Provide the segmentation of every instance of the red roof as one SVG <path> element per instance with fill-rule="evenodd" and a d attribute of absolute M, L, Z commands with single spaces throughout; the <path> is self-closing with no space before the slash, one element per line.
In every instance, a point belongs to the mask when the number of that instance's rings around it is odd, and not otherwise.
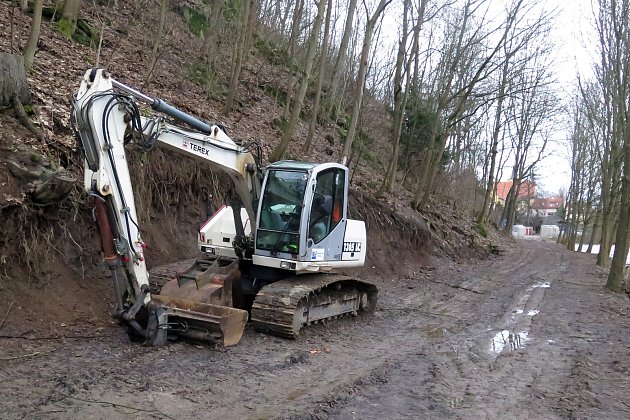
<path fill-rule="evenodd" d="M 556 209 L 564 205 L 564 197 L 551 197 L 549 198 L 539 198 L 535 199 L 532 208 L 535 209 Z"/>
<path fill-rule="evenodd" d="M 518 199 L 522 199 L 531 198 L 535 195 L 535 183 L 530 181 L 525 180 L 520 184 L 518 194 Z M 497 196 L 504 200 L 506 200 L 509 191 L 513 183 L 512 179 L 507 181 L 500 182 L 496 184 L 497 190 Z"/>

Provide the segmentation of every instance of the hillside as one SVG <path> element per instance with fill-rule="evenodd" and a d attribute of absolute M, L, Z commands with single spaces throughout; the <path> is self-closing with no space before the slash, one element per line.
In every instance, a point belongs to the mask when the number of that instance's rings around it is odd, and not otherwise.
<path fill-rule="evenodd" d="M 19 124 L 9 110 L 0 115 L 0 299 L 10 305 L 3 327 L 3 332 L 58 331 L 61 326 L 73 325 L 77 328 L 99 328 L 106 321 L 112 298 L 109 275 L 101 265 L 97 231 L 91 219 L 91 205 L 82 188 L 82 159 L 71 131 L 69 120 L 71 99 L 84 72 L 97 63 L 96 48 L 80 44 L 59 33 L 51 23 L 44 19 L 34 66 L 29 82 L 34 101 L 30 117 L 41 130 L 44 136 L 38 138 Z M 264 50 L 254 48 L 247 59 L 240 86 L 236 110 L 227 116 L 221 114 L 229 65 L 213 84 L 201 83 L 195 75 L 196 53 L 202 46 L 201 39 L 192 34 L 182 16 L 173 8 L 168 13 L 169 31 L 151 83 L 143 88 L 152 42 L 151 28 L 157 24 L 158 10 L 141 8 L 139 2 L 119 2 L 119 8 L 85 5 L 81 13 L 92 25 L 104 31 L 98 63 L 126 84 L 143 90 L 205 120 L 223 124 L 236 142 L 260 141 L 266 157 L 282 134 L 277 122 L 283 111 L 269 93 L 279 91 L 288 69 L 269 62 Z M 395 194 L 376 199 L 373 195 L 383 176 L 388 148 L 389 117 L 384 107 L 369 99 L 363 129 L 369 135 L 370 147 L 353 165 L 350 210 L 352 216 L 366 221 L 368 228 L 368 261 L 364 270 L 388 275 L 400 271 L 407 264 L 429 264 L 433 255 L 445 256 L 456 260 L 486 256 L 490 241 L 473 230 L 472 209 L 465 203 L 438 197 L 422 214 L 409 209 L 410 194 L 401 186 Z M 207 215 L 207 200 L 211 195 L 215 206 L 222 202 L 228 188 L 228 178 L 197 163 L 161 150 L 146 154 L 131 146 L 130 157 L 144 239 L 149 245 L 147 260 L 149 267 L 196 256 L 196 229 Z M 306 135 L 307 123 L 301 120 L 286 157 L 319 162 L 338 159 L 341 148 L 340 132 L 333 121 L 324 121 L 317 131 L 311 156 L 301 156 L 301 145 Z M 26 42 L 31 19 L 8 1 L 1 1 L 0 16 L 9 17 L 11 29 L 0 32 L 0 52 L 18 51 Z M 75 180 L 68 196 L 58 202 L 40 204 L 33 198 L 39 182 L 34 174 L 54 172 Z M 230 62 L 229 50 L 219 52 L 218 61 Z M 494 232 L 492 242 L 502 241 Z"/>

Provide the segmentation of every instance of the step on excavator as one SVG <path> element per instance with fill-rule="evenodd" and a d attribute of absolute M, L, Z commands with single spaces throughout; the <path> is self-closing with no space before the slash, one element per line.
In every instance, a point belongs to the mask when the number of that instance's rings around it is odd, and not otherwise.
<path fill-rule="evenodd" d="M 366 233 L 364 221 L 348 219 L 348 167 L 332 162 L 318 164 L 294 161 L 280 161 L 262 168 L 259 144 L 236 144 L 221 125 L 207 123 L 159 99 L 150 97 L 116 80 L 105 69 L 91 69 L 86 72 L 73 99 L 71 121 L 84 157 L 84 188 L 94 200 L 94 218 L 99 228 L 105 264 L 111 271 L 115 294 L 114 317 L 127 326 L 130 335 L 154 346 L 164 345 L 168 340 L 181 338 L 230 346 L 239 343 L 248 320 L 259 331 L 289 338 L 296 338 L 304 326 L 343 316 L 375 311 L 378 291 L 374 284 L 334 272 L 363 266 L 366 254 Z M 141 236 L 133 192 L 134 179 L 130 175 L 126 146 L 133 142 L 147 151 L 159 146 L 208 164 L 212 169 L 223 171 L 231 179 L 233 195 L 199 230 L 198 245 L 202 256 L 190 268 L 163 285 L 157 294 L 151 291 L 145 261 L 145 243 Z"/>

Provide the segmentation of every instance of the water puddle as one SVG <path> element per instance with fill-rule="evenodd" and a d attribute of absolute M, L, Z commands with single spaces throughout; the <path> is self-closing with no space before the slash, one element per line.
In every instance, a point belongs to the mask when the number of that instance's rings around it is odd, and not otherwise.
<path fill-rule="evenodd" d="M 492 340 L 490 352 L 499 355 L 504 349 L 511 350 L 515 350 L 521 348 L 525 346 L 525 342 L 529 340 L 527 331 L 523 331 L 519 333 L 514 333 L 507 330 L 503 330 L 497 333 L 496 333 Z"/>
<path fill-rule="evenodd" d="M 542 301 L 545 291 L 535 289 L 544 289 L 552 287 L 550 281 L 540 281 L 543 279 L 538 279 L 519 293 L 512 303 L 509 311 L 500 331 L 493 329 L 490 338 L 489 352 L 496 357 L 504 351 L 511 351 L 523 348 L 529 339 L 528 335 L 532 322 L 532 318 L 540 313 L 538 307 Z"/>

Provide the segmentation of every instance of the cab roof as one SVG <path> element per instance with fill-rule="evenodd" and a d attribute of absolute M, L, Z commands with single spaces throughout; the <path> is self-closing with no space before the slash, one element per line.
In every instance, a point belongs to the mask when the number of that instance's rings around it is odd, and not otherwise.
<path fill-rule="evenodd" d="M 290 160 L 284 160 L 273 163 L 268 166 L 268 169 L 283 169 L 304 170 L 308 171 L 312 169 L 317 166 L 316 164 L 307 162 Z"/>

